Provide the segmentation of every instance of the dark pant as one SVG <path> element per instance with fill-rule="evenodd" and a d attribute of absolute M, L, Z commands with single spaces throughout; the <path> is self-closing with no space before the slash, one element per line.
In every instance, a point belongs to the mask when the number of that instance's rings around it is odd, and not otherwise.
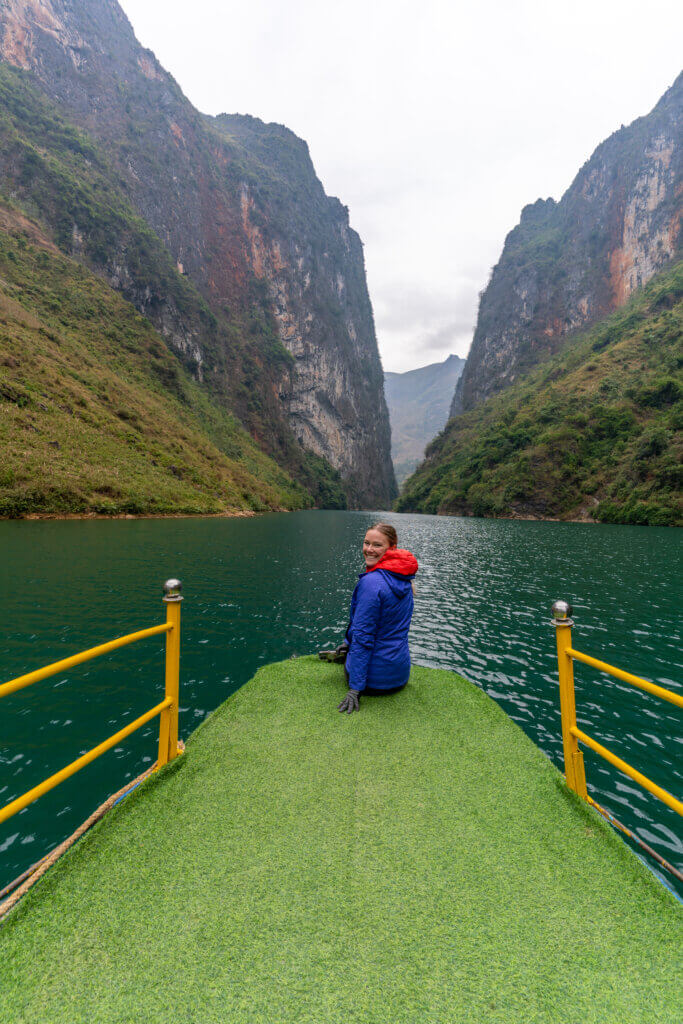
<path fill-rule="evenodd" d="M 400 691 L 405 687 L 406 683 L 387 689 L 382 689 L 367 687 L 361 692 L 363 695 L 376 696 L 380 696 L 392 694 Z M 349 683 L 349 673 L 344 665 L 344 671 L 347 683 Z"/>
<path fill-rule="evenodd" d="M 377 696 L 382 696 L 396 693 L 402 690 L 406 685 L 405 683 L 389 689 L 379 689 L 365 686 L 367 687 L 362 692 L 361 690 L 362 695 Z"/>

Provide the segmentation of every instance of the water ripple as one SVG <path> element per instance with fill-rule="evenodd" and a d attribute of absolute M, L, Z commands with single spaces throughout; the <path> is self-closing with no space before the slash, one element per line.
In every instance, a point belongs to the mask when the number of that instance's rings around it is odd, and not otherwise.
<path fill-rule="evenodd" d="M 0 637 L 2 676 L 7 678 L 161 618 L 160 583 L 176 574 L 184 580 L 181 732 L 184 736 L 264 663 L 328 646 L 340 639 L 346 627 L 349 597 L 359 570 L 359 541 L 375 514 L 319 512 L 264 516 L 251 520 L 192 520 L 62 523 L 0 523 L 2 623 Z M 493 697 L 561 769 L 562 761 L 554 632 L 549 622 L 551 601 L 560 596 L 575 605 L 575 646 L 672 689 L 682 691 L 680 533 L 673 530 L 438 518 L 383 513 L 399 530 L 400 544 L 414 550 L 420 562 L 411 648 L 416 663 L 459 671 Z M 6 698 L 0 725 L 0 759 L 3 802 L 20 794 L 156 702 L 163 692 L 163 644 L 153 639 Z M 680 789 L 682 732 L 680 716 L 673 708 L 612 678 L 576 664 L 577 716 L 585 730 L 665 788 Z M 154 753 L 154 729 L 151 725 L 7 823 L 0 833 L 0 885 L 70 833 L 100 801 L 143 770 Z M 683 840 L 678 816 L 587 750 L 586 767 L 590 795 L 683 870 Z"/>

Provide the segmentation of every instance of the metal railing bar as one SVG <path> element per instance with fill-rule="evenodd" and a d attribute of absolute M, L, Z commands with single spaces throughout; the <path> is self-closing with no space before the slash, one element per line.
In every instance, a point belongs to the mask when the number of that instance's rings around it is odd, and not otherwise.
<path fill-rule="evenodd" d="M 11 680 L 0 686 L 0 698 L 48 677 L 137 641 L 156 635 L 169 632 L 173 627 L 172 623 L 166 622 L 161 624 L 129 634 L 81 652 L 72 656 Z"/>
<path fill-rule="evenodd" d="M 680 881 L 683 882 L 683 874 L 648 844 L 628 828 L 611 813 L 595 801 L 588 795 L 585 800 L 593 807 L 614 827 L 630 838 L 634 842 L 647 852 L 656 862 Z"/>
<path fill-rule="evenodd" d="M 593 657 L 568 647 L 565 652 L 572 658 L 609 674 L 632 685 L 683 708 L 683 695 L 675 693 L 625 671 L 612 666 Z"/>
<path fill-rule="evenodd" d="M 145 713 L 115 734 L 20 797 L 11 802 L 0 810 L 0 824 L 18 812 L 90 763 L 98 757 L 119 743 L 159 714 L 172 706 L 173 702 L 170 698 L 166 699 Z"/>
<path fill-rule="evenodd" d="M 569 731 L 579 741 L 609 762 L 620 771 L 632 779 L 680 815 L 683 815 L 683 802 L 679 801 L 671 794 L 619 758 L 592 738 L 576 727 L 572 727 Z"/>

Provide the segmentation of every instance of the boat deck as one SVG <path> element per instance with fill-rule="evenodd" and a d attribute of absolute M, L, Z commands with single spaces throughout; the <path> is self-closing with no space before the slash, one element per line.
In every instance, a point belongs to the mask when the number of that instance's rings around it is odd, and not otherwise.
<path fill-rule="evenodd" d="M 345 690 L 341 667 L 303 658 L 268 666 L 217 710 L 189 740 L 186 753 L 119 804 L 38 883 L 0 927 L 0 1021 L 13 1022 L 156 1024 L 267 1022 L 271 1024 L 456 1024 L 460 1022 L 671 1024 L 681 1009 L 677 977 L 683 931 L 679 906 L 597 814 L 568 792 L 557 770 L 491 699 L 467 681 L 449 672 L 415 667 L 405 691 L 387 698 L 363 698 L 360 715 L 340 716 L 335 709 Z"/>

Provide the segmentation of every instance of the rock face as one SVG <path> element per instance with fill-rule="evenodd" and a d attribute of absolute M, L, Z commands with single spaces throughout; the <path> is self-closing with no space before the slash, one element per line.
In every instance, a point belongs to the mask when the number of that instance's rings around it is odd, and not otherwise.
<path fill-rule="evenodd" d="M 306 144 L 282 126 L 264 123 L 252 117 L 222 115 L 215 121 L 222 134 L 258 160 L 262 176 L 270 175 L 269 189 L 243 181 L 240 188 L 242 226 L 249 245 L 248 258 L 254 274 L 265 284 L 281 342 L 294 359 L 290 370 L 279 382 L 279 393 L 296 436 L 305 447 L 323 456 L 340 472 L 353 493 L 369 505 L 385 505 L 395 494 L 393 472 L 385 457 L 390 448 L 390 431 L 372 311 L 366 284 L 362 243 L 349 224 L 348 210 L 336 199 L 327 197 L 314 171 Z M 280 183 L 284 171 L 286 184 Z"/>
<path fill-rule="evenodd" d="M 425 447 L 444 427 L 447 421 L 454 388 L 465 364 L 465 360 L 455 355 L 450 355 L 444 362 L 432 364 L 403 373 L 385 372 L 385 391 L 390 417 L 392 436 L 392 458 L 397 480 L 400 484 L 412 473 L 424 456 Z"/>
<path fill-rule="evenodd" d="M 156 235 L 171 258 L 176 272 L 194 285 L 220 323 L 258 321 L 262 335 L 273 329 L 274 351 L 284 346 L 290 357 L 269 359 L 267 350 L 255 353 L 246 366 L 234 352 L 221 353 L 228 377 L 241 374 L 242 398 L 235 398 L 237 411 L 261 442 L 277 456 L 283 430 L 271 422 L 263 430 L 251 420 L 254 389 L 266 418 L 281 417 L 303 448 L 327 459 L 341 474 L 350 505 L 384 506 L 394 497 L 395 485 L 390 458 L 390 429 L 360 239 L 350 227 L 346 208 L 337 200 L 326 196 L 313 168 L 306 145 L 285 128 L 238 116 L 206 117 L 195 110 L 151 52 L 139 46 L 127 18 L 115 0 L 6 0 L 0 9 L 0 54 L 4 61 L 31 73 L 69 121 L 84 129 L 107 155 L 132 206 Z M 194 368 L 198 377 L 214 356 L 201 325 L 161 297 L 153 304 L 141 289 L 129 296 Z M 109 282 L 125 291 L 131 272 L 125 252 L 102 261 Z M 82 226 L 74 219 L 68 254 L 80 257 L 83 240 Z"/>
<path fill-rule="evenodd" d="M 450 419 L 445 429 L 427 449 L 425 461 L 403 487 L 397 506 L 398 511 L 517 518 L 587 520 L 638 525 L 680 525 L 683 521 L 683 496 L 680 485 L 683 460 L 683 382 L 681 378 L 681 338 L 683 334 L 683 259 L 676 259 L 632 295 L 626 304 L 605 319 L 581 331 L 558 352 L 551 355 L 515 382 L 473 409 Z"/>
<path fill-rule="evenodd" d="M 472 347 L 453 401 L 451 415 L 469 410 L 510 384 L 549 351 L 557 349 L 566 333 L 600 320 L 625 303 L 634 290 L 641 287 L 676 254 L 680 246 L 681 172 L 681 123 L 683 119 L 683 73 L 650 113 L 612 135 L 595 150 L 559 203 L 541 200 L 523 209 L 520 224 L 508 235 L 502 255 L 482 296 Z"/>

